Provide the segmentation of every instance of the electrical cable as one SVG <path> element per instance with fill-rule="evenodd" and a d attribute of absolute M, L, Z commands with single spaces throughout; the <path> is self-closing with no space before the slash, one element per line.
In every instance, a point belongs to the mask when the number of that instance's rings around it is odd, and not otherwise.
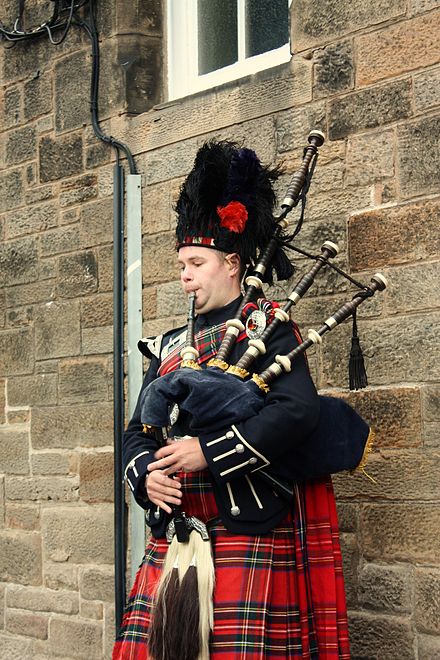
<path fill-rule="evenodd" d="M 102 141 L 111 145 L 117 150 L 122 151 L 125 155 L 129 164 L 130 174 L 137 174 L 136 165 L 132 154 L 128 146 L 111 136 L 106 135 L 100 128 L 98 118 L 99 71 L 100 59 L 98 35 L 96 28 L 94 16 L 94 0 L 89 0 L 90 6 L 90 26 L 84 21 L 79 21 L 78 25 L 82 27 L 88 35 L 92 45 L 92 69 L 91 92 L 91 105 L 92 125 L 95 135 Z"/>
<path fill-rule="evenodd" d="M 18 28 L 22 23 L 24 7 L 24 2 L 20 3 L 19 15 L 15 21 L 14 26 L 12 30 L 5 27 L 0 20 L 0 40 L 3 38 L 11 42 L 16 42 L 36 38 L 46 33 L 48 29 L 53 30 L 65 27 L 65 21 L 60 17 L 64 10 L 60 10 L 59 1 L 55 0 L 52 16 L 49 20 L 34 28 L 26 31 Z M 78 3 L 72 0 L 73 9 L 71 8 L 72 14 L 84 5 L 89 0 L 82 0 Z"/>
<path fill-rule="evenodd" d="M 63 33 L 59 40 L 53 41 L 51 28 L 47 24 L 44 26 L 48 32 L 49 39 L 53 45 L 60 45 L 65 39 L 70 29 L 72 23 L 73 15 L 75 7 L 75 0 L 71 0 L 71 4 L 70 9 L 69 16 Z"/>

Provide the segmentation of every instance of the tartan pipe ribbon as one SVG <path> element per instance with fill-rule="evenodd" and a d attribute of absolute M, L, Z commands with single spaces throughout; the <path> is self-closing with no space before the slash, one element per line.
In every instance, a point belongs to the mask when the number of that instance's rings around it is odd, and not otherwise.
<path fill-rule="evenodd" d="M 194 341 L 195 347 L 199 353 L 198 363 L 203 364 L 213 357 L 217 356 L 217 351 L 226 330 L 226 324 L 222 323 L 217 325 L 206 328 L 198 332 L 195 336 Z M 180 353 L 182 347 L 178 345 L 162 362 L 158 371 L 158 375 L 162 376 L 178 368 L 182 360 Z M 247 337 L 246 332 L 242 332 L 237 338 L 237 342 L 243 341 Z"/>

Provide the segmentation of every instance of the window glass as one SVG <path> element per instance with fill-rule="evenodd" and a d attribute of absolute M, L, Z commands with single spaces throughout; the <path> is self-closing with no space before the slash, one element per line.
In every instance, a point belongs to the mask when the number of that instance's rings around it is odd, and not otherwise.
<path fill-rule="evenodd" d="M 168 59 L 168 92 L 170 100 L 199 92 L 289 61 L 291 57 L 289 42 L 289 12 L 290 0 L 167 0 L 167 13 L 168 35 L 167 41 Z"/>
<path fill-rule="evenodd" d="M 232 64 L 238 60 L 237 21 L 237 0 L 198 0 L 198 69 L 199 75 L 205 74 Z"/>
<path fill-rule="evenodd" d="M 246 57 L 254 56 L 280 47 L 289 42 L 288 9 L 288 3 L 284 0 L 248 0 L 246 3 Z"/>

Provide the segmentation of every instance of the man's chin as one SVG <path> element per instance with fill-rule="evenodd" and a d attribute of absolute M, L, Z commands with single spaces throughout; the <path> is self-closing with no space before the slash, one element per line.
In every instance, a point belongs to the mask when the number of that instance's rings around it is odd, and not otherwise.
<path fill-rule="evenodd" d="M 196 313 L 200 315 L 201 314 L 205 314 L 213 309 L 216 306 L 208 301 L 200 301 L 196 299 L 195 308 Z"/>

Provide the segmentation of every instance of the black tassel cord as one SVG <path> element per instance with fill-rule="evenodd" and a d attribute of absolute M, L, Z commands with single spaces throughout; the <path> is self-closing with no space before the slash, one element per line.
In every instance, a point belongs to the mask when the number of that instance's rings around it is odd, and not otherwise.
<path fill-rule="evenodd" d="M 349 386 L 350 390 L 356 390 L 364 388 L 368 385 L 367 377 L 362 350 L 360 344 L 357 326 L 356 309 L 352 314 L 353 320 L 352 342 L 351 346 L 349 364 Z"/>

